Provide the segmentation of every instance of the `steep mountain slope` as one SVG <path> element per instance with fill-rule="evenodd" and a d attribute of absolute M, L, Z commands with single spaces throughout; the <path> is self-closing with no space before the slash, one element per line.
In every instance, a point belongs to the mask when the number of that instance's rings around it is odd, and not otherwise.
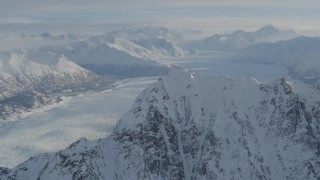
<path fill-rule="evenodd" d="M 86 80 L 86 78 L 91 78 L 95 76 L 94 74 L 80 67 L 74 63 L 62 56 L 62 57 L 53 61 L 49 61 L 40 63 L 33 60 L 28 59 L 27 54 L 18 53 L 2 52 L 0 62 L 0 77 L 2 82 L 1 85 L 2 92 L 1 93 L 1 99 L 10 96 L 10 93 L 15 93 L 23 91 L 27 89 L 40 88 L 43 88 L 43 90 L 53 91 L 66 86 L 71 86 L 76 83 Z M 49 81 L 50 79 L 54 81 L 51 83 L 45 83 L 42 81 Z M 39 84 L 44 84 L 40 87 L 39 88 Z M 56 88 L 52 87 L 59 86 Z"/>
<path fill-rule="evenodd" d="M 247 79 L 235 80 L 222 76 L 208 77 L 179 69 L 175 69 L 143 92 L 137 99 L 131 110 L 120 122 L 109 137 L 97 141 L 89 142 L 84 139 L 78 141 L 65 150 L 56 153 L 42 154 L 32 158 L 11 170 L 2 168 L 2 179 L 278 179 L 319 179 L 320 175 L 320 141 L 320 124 L 319 120 L 320 106 L 320 90 L 310 89 L 313 93 L 309 93 L 307 98 L 294 92 L 292 86 L 282 79 L 266 84 L 259 84 L 255 79 Z"/>
<path fill-rule="evenodd" d="M 176 31 L 163 27 L 159 27 L 145 26 L 147 27 L 142 27 L 122 29 L 117 30 L 106 34 L 97 38 L 101 40 L 104 39 L 108 45 L 138 58 L 155 60 L 163 58 L 181 56 L 185 56 L 191 53 L 181 47 L 177 44 L 183 39 L 183 35 Z"/>
<path fill-rule="evenodd" d="M 274 42 L 291 39 L 298 36 L 294 31 L 286 30 L 288 31 L 282 31 L 277 29 L 271 25 L 267 25 L 258 30 L 254 32 L 246 32 L 242 30 L 238 30 L 230 34 L 216 34 L 212 36 L 199 41 L 194 41 L 186 44 L 186 47 L 197 50 L 218 51 L 237 51 L 245 48 L 253 44 L 265 42 Z"/>
<path fill-rule="evenodd" d="M 107 41 L 103 37 L 99 37 L 95 36 L 87 39 L 70 43 L 66 46 L 49 46 L 37 49 L 31 50 L 28 52 L 33 59 L 50 59 L 59 57 L 63 55 L 69 59 L 87 69 L 100 75 L 109 75 L 121 77 L 151 76 L 158 75 L 162 75 L 168 72 L 168 66 L 161 64 L 158 62 L 144 59 L 136 57 L 127 52 L 119 50 L 109 45 Z"/>
<path fill-rule="evenodd" d="M 176 31 L 162 27 L 158 27 L 146 26 L 148 27 L 127 28 L 119 29 L 105 34 L 92 36 L 78 41 L 74 41 L 68 45 L 70 46 L 66 48 L 58 46 L 54 48 L 50 47 L 42 50 L 42 51 L 47 50 L 56 53 L 61 53 L 78 63 L 83 64 L 93 63 L 102 64 L 129 64 L 127 65 L 136 64 L 155 64 L 152 60 L 157 60 L 161 58 L 180 56 L 190 54 L 187 50 L 182 49 L 178 44 L 182 39 L 182 35 Z"/>
<path fill-rule="evenodd" d="M 148 26 L 144 27 L 133 27 L 120 29 L 100 35 L 79 35 L 69 34 L 55 35 L 48 33 L 37 34 L 33 35 L 23 34 L 20 36 L 5 36 L 0 38 L 4 42 L 16 42 L 10 49 L 7 44 L 0 43 L 0 50 L 13 51 L 19 51 L 22 49 L 28 52 L 32 57 L 51 58 L 53 56 L 56 58 L 63 55 L 72 61 L 91 71 L 101 75 L 106 75 L 120 77 L 155 76 L 163 75 L 169 71 L 169 67 L 162 62 L 158 62 L 159 59 L 164 58 L 188 55 L 190 52 L 180 47 L 178 44 L 183 38 L 179 32 L 163 27 L 157 27 Z"/>
<path fill-rule="evenodd" d="M 169 67 L 158 62 L 148 60 L 133 56 L 129 53 L 117 49 L 111 46 L 101 38 L 95 37 L 96 38 L 91 38 L 83 42 L 74 43 L 71 47 L 71 49 L 65 49 L 64 54 L 69 58 L 73 60 L 82 66 L 98 74 L 105 75 L 113 75 L 123 77 L 150 76 L 155 76 L 162 75 L 168 72 Z"/>
<path fill-rule="evenodd" d="M 1 52 L 0 57 L 0 99 L 1 119 L 5 119 L 10 115 L 49 104 L 55 103 L 61 101 L 59 93 L 68 94 L 67 91 L 71 94 L 74 92 L 79 92 L 87 90 L 93 90 L 102 88 L 110 85 L 112 81 L 100 77 L 93 73 L 77 65 L 65 57 L 66 56 L 48 58 L 36 57 L 24 52 L 15 53 L 11 52 Z"/>
<path fill-rule="evenodd" d="M 300 36 L 291 40 L 278 42 L 274 43 L 267 43 L 256 45 L 251 46 L 236 55 L 236 58 L 244 61 L 248 61 L 257 63 L 274 64 L 280 65 L 285 67 L 289 69 L 290 73 L 292 77 L 305 81 L 303 82 L 312 83 L 320 84 L 320 38 L 304 37 Z"/>

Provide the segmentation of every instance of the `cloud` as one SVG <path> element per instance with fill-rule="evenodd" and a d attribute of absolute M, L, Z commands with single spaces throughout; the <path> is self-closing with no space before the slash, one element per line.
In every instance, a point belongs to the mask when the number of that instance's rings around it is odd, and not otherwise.
<path fill-rule="evenodd" d="M 320 26 L 317 22 L 320 17 L 320 0 L 258 0 L 200 0 L 196 1 L 192 0 L 116 0 L 55 0 L 9 0 L 11 1 L 0 0 L 0 33 L 34 31 L 38 32 L 45 31 L 54 31 L 58 32 L 67 31 L 84 31 L 88 32 L 101 31 L 106 31 L 115 27 L 120 27 L 132 25 L 153 24 L 166 24 L 174 26 L 180 25 L 184 27 L 188 26 L 192 28 L 202 27 L 217 31 L 227 31 L 231 29 L 246 27 L 247 28 L 253 28 L 260 27 L 264 22 L 274 24 L 290 25 L 289 22 L 295 25 L 302 23 L 302 26 L 312 25 L 316 27 Z"/>
<path fill-rule="evenodd" d="M 0 37 L 0 51 L 8 51 L 24 49 L 31 49 L 38 48 L 46 46 L 65 45 L 69 43 L 69 41 L 68 40 L 60 39 L 56 39 L 52 38 L 44 37 L 40 35 L 26 35 L 16 36 L 8 35 L 6 36 Z"/>
<path fill-rule="evenodd" d="M 42 22 L 39 20 L 29 18 L 17 17 L 1 18 L 0 16 L 0 24 L 29 24 Z"/>
<path fill-rule="evenodd" d="M 272 24 L 279 28 L 286 29 L 292 29 L 303 35 L 318 36 L 320 35 L 320 22 L 317 20 L 311 20 L 307 22 L 303 19 L 295 18 L 289 19 L 285 18 L 271 17 L 255 17 L 241 16 L 237 17 L 219 16 L 220 17 L 197 18 L 192 17 L 178 18 L 174 18 L 161 21 L 162 20 L 155 20 L 157 26 L 167 26 L 173 28 L 182 30 L 187 29 L 201 29 L 204 37 L 212 35 L 216 33 L 229 33 L 234 31 L 240 29 L 248 31 L 254 31 L 268 24 Z"/>

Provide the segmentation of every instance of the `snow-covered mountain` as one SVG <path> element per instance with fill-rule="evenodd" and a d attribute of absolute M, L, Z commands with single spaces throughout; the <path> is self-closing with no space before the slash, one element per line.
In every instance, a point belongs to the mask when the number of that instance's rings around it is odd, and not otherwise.
<path fill-rule="evenodd" d="M 202 40 L 194 41 L 187 43 L 185 46 L 189 48 L 197 50 L 216 51 L 237 51 L 245 48 L 251 45 L 260 43 L 265 42 L 274 42 L 278 41 L 291 39 L 298 36 L 295 32 L 291 30 L 285 30 L 283 31 L 278 29 L 271 25 L 267 25 L 253 32 L 246 32 L 242 30 L 238 30 L 230 34 L 216 34 L 210 37 L 208 37 Z"/>
<path fill-rule="evenodd" d="M 87 77 L 94 76 L 94 74 L 82 68 L 71 61 L 70 61 L 63 56 L 55 61 L 50 61 L 40 60 L 39 61 L 29 59 L 27 54 L 21 53 L 2 52 L 0 60 L 0 74 L 2 90 L 1 93 L 1 99 L 8 97 L 15 93 L 23 91 L 27 89 L 32 89 L 36 86 L 43 81 L 48 81 L 50 77 L 56 81 L 60 82 L 46 83 L 47 89 L 51 89 L 50 86 L 54 87 L 57 86 L 61 87 L 66 86 L 72 86 L 72 84 L 78 83 L 86 79 Z M 42 63 L 38 62 L 42 61 Z"/>
<path fill-rule="evenodd" d="M 111 81 L 98 75 L 108 76 L 108 78 L 120 78 L 146 76 L 158 76 L 169 72 L 170 66 L 158 62 L 153 59 L 140 56 L 140 52 L 133 53 L 136 49 L 127 50 L 116 47 L 109 38 L 117 39 L 123 35 L 122 29 L 118 33 L 114 32 L 98 36 L 94 35 L 90 36 L 70 34 L 62 34 L 62 35 L 46 33 L 38 34 L 23 34 L 19 36 L 11 35 L 1 37 L 0 50 L 0 111 L 1 109 L 0 119 L 6 119 L 13 114 L 18 114 L 35 108 L 62 101 L 59 93 L 66 94 L 72 94 L 89 90 L 100 90 L 110 85 Z M 169 34 L 175 34 L 165 28 L 156 28 L 148 27 L 139 29 L 132 30 L 127 29 L 128 33 L 127 40 L 141 41 L 141 47 L 145 44 L 151 56 L 158 57 L 182 55 L 178 53 L 179 48 L 172 42 L 174 38 Z M 178 38 L 178 34 L 173 37 Z M 133 35 L 135 39 L 130 39 Z"/>
<path fill-rule="evenodd" d="M 109 46 L 105 41 L 100 41 L 100 39 L 90 38 L 84 41 L 74 42 L 66 46 L 50 46 L 38 49 L 32 50 L 28 53 L 33 57 L 39 57 L 39 59 L 44 59 L 54 57 L 64 56 L 81 66 L 87 69 L 100 75 L 104 75 L 122 77 L 152 76 L 162 75 L 168 72 L 169 67 L 165 65 L 158 62 L 144 59 L 138 58 L 129 54 L 125 52 Z"/>
<path fill-rule="evenodd" d="M 96 90 L 110 85 L 111 81 L 105 78 L 103 78 L 81 67 L 69 60 L 65 56 L 57 57 L 54 56 L 45 58 L 39 56 L 35 56 L 27 52 L 0 52 L 0 99 L 1 119 L 6 119 L 7 116 L 25 111 L 45 105 L 55 103 L 61 101 L 60 96 L 55 96 L 56 94 L 63 93 L 67 91 L 71 94 L 74 92 L 81 92 L 87 90 Z"/>
<path fill-rule="evenodd" d="M 41 34 L 23 34 L 17 37 L 13 36 L 5 36 L 0 38 L 4 42 L 17 42 L 10 49 L 7 44 L 0 43 L 0 50 L 13 51 L 27 51 L 33 57 L 47 58 L 64 56 L 83 67 L 100 75 L 106 75 L 120 77 L 153 76 L 163 75 L 168 72 L 169 68 L 167 64 L 158 60 L 165 58 L 189 55 L 191 52 L 181 48 L 179 44 L 183 40 L 183 35 L 177 31 L 162 27 L 144 26 L 146 27 L 133 27 L 120 29 L 100 35 L 92 35 L 58 34 L 43 33 Z"/>
<path fill-rule="evenodd" d="M 182 48 L 177 44 L 183 40 L 183 35 L 177 31 L 162 27 L 144 26 L 146 27 L 125 28 L 110 32 L 105 34 L 101 36 L 96 37 L 99 41 L 104 40 L 109 46 L 117 49 L 138 58 L 155 60 L 163 58 L 182 56 L 190 54 L 190 52 Z"/>
<path fill-rule="evenodd" d="M 102 62 L 113 63 L 123 62 L 129 64 L 131 60 L 134 64 L 138 60 L 157 60 L 161 58 L 164 58 L 188 55 L 190 52 L 180 47 L 179 44 L 183 39 L 183 35 L 177 31 L 162 27 L 146 26 L 144 27 L 137 27 L 123 28 L 99 35 L 90 36 L 85 39 L 80 37 L 78 42 L 73 38 L 68 48 L 74 52 L 79 51 L 90 51 L 91 55 L 98 54 L 88 60 L 83 58 L 77 61 L 84 62 L 97 61 L 101 63 L 101 57 L 105 58 Z M 50 39 L 71 39 L 66 35 L 54 36 L 48 33 L 44 33 L 37 36 Z M 107 55 L 107 60 L 105 56 L 100 56 L 101 53 L 105 53 L 102 55 Z M 56 51 L 60 49 L 61 52 L 61 47 L 57 47 Z M 95 52 L 91 52 L 91 51 L 95 50 Z M 97 58 L 100 60 L 95 60 Z"/>
<path fill-rule="evenodd" d="M 320 175 L 320 127 L 319 117 L 320 111 L 320 91 L 312 88 L 297 88 L 291 85 L 284 79 L 277 80 L 266 84 L 260 84 L 254 79 L 233 79 L 223 76 L 209 77 L 176 68 L 166 76 L 161 78 L 154 84 L 142 92 L 135 102 L 130 112 L 121 119 L 118 125 L 109 137 L 95 141 L 79 140 L 66 149 L 55 153 L 41 154 L 30 159 L 12 169 L 1 168 L 2 179 L 145 179 L 294 179 L 319 179 Z"/>
<path fill-rule="evenodd" d="M 289 69 L 290 75 L 294 78 L 296 78 L 308 83 L 316 84 L 320 84 L 320 37 L 314 37 L 316 38 L 299 36 L 299 37 L 286 41 L 282 41 L 274 43 L 265 43 L 251 46 L 236 55 L 236 59 L 258 63 L 271 64 L 275 64 L 283 66 Z"/>
<path fill-rule="evenodd" d="M 63 44 L 56 44 L 52 43 L 40 48 L 26 49 L 31 56 L 40 59 L 52 59 L 52 57 L 58 58 L 56 57 L 64 56 L 83 67 L 100 75 L 106 75 L 120 77 L 153 76 L 158 76 L 167 73 L 169 69 L 169 66 L 157 61 L 160 58 L 185 55 L 185 50 L 183 50 L 173 43 L 173 37 L 169 35 L 174 33 L 165 28 L 146 27 L 144 28 L 136 28 L 122 29 L 101 35 L 84 38 L 74 38 L 70 40 L 69 36 L 65 35 L 56 36 L 46 33 L 35 36 L 29 35 L 26 37 L 33 37 L 36 41 L 40 36 L 40 39 L 46 39 L 51 42 L 57 39 L 65 41 Z M 121 45 L 116 44 L 121 41 Z M 29 43 L 32 44 L 32 39 Z M 178 38 L 178 35 L 174 36 Z"/>

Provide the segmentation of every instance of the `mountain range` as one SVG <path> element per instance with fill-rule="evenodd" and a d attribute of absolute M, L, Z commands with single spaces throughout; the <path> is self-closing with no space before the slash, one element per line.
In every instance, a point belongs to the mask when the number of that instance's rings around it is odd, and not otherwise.
<path fill-rule="evenodd" d="M 169 72 L 170 66 L 156 61 L 162 58 L 185 55 L 189 53 L 176 45 L 182 35 L 175 31 L 160 27 L 151 27 L 146 27 L 122 29 L 99 35 L 90 36 L 69 34 L 56 35 L 48 33 L 36 34 L 23 34 L 19 36 L 1 36 L 2 42 L 15 42 L 19 43 L 10 50 L 3 50 L 2 46 L 11 49 L 4 44 L 0 44 L 0 88 L 0 106 L 2 122 L 6 122 L 14 115 L 19 115 L 23 113 L 62 101 L 62 96 L 74 95 L 81 92 L 96 90 L 102 90 L 110 86 L 112 83 L 111 79 L 145 76 L 158 76 Z"/>
<path fill-rule="evenodd" d="M 264 42 L 274 42 L 291 39 L 298 36 L 294 31 L 290 30 L 280 30 L 276 28 L 272 25 L 267 25 L 255 31 L 251 32 L 246 32 L 242 30 L 238 30 L 232 33 L 228 34 L 216 34 L 201 40 L 196 40 L 185 44 L 185 47 L 191 49 L 205 51 L 238 51 L 243 49 L 249 46 L 254 44 L 258 44 Z"/>
<path fill-rule="evenodd" d="M 182 48 L 177 44 L 184 40 L 182 33 L 177 31 L 173 30 L 164 27 L 144 26 L 146 27 L 134 28 L 125 28 L 107 33 L 103 36 L 109 46 L 125 52 L 139 58 L 146 59 L 155 60 L 163 58 L 174 57 L 185 56 L 190 54 L 190 52 Z M 97 38 L 102 39 L 102 36 Z"/>
<path fill-rule="evenodd" d="M 264 43 L 251 46 L 236 54 L 234 58 L 237 61 L 244 61 L 263 64 L 274 64 L 286 67 L 290 72 L 290 76 L 296 79 L 298 79 L 310 84 L 320 84 L 320 63 L 319 59 L 320 55 L 320 37 L 308 37 L 300 36 L 290 40 L 271 43 Z"/>
<path fill-rule="evenodd" d="M 292 31 L 280 31 L 270 24 L 254 32 L 236 31 L 230 34 L 214 35 L 203 40 L 189 42 L 185 44 L 183 35 L 167 28 L 153 27 L 124 28 L 100 35 L 90 36 L 58 36 L 47 33 L 33 36 L 24 35 L 19 38 L 33 38 L 68 42 L 55 43 L 39 48 L 24 49 L 0 52 L 0 124 L 10 122 L 13 116 L 62 101 L 64 96 L 76 95 L 82 92 L 106 90 L 115 82 L 110 77 L 120 78 L 155 75 L 162 75 L 172 70 L 142 92 L 137 98 L 130 111 L 122 118 L 109 136 L 95 141 L 89 141 L 83 138 L 58 152 L 40 154 L 11 169 L 0 166 L 0 179 L 224 179 L 320 179 L 320 80 L 318 59 L 320 43 L 318 38 L 298 36 Z M 221 75 L 207 76 L 162 63 L 161 59 L 166 58 L 191 55 L 195 51 L 226 51 L 235 52 L 236 61 L 279 65 L 288 68 L 291 77 L 306 82 L 290 82 L 284 78 L 266 83 L 260 83 L 253 78 L 234 79 Z"/>
<path fill-rule="evenodd" d="M 89 141 L 82 139 L 74 143 L 64 150 L 54 153 L 41 154 L 31 158 L 13 169 L 1 168 L 1 179 L 148 179 L 294 179 L 319 179 L 320 175 L 320 124 L 319 120 L 320 108 L 320 90 L 313 87 L 299 84 L 291 84 L 284 79 L 280 79 L 269 83 L 261 84 L 254 79 L 233 79 L 218 75 L 211 77 L 176 68 L 141 93 L 136 100 L 130 112 L 123 117 L 110 136 L 96 141 Z"/>
<path fill-rule="evenodd" d="M 60 43 L 48 43 L 49 45 L 39 48 L 34 48 L 31 50 L 26 50 L 33 56 L 41 58 L 46 58 L 52 56 L 64 56 L 81 66 L 100 75 L 105 75 L 119 78 L 143 76 L 155 76 L 162 75 L 168 72 L 169 70 L 168 64 L 164 64 L 161 60 L 162 58 L 185 56 L 193 53 L 182 48 L 178 44 L 181 40 L 183 38 L 181 34 L 176 31 L 162 27 L 144 26 L 146 27 L 126 28 L 120 29 L 100 35 L 96 35 L 87 37 L 83 36 L 61 35 L 53 35 L 48 33 L 44 33 L 36 36 L 30 36 L 36 39 L 44 39 L 55 42 L 59 40 Z"/>

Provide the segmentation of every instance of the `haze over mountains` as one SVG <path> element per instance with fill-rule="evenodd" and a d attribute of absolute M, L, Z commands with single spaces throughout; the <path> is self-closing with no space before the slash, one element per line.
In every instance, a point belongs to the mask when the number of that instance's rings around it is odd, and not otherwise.
<path fill-rule="evenodd" d="M 275 42 L 279 41 L 288 40 L 298 36 L 294 31 L 290 30 L 280 30 L 276 28 L 272 25 L 267 25 L 253 32 L 246 32 L 242 30 L 237 30 L 232 33 L 228 34 L 216 34 L 206 38 L 202 40 L 197 40 L 187 43 L 186 47 L 197 50 L 214 51 L 238 51 L 243 49 L 251 45 L 257 44 L 265 42 Z"/>
<path fill-rule="evenodd" d="M 239 60 L 255 62 L 256 63 L 273 64 L 277 64 L 285 67 L 289 69 L 290 75 L 294 78 L 299 79 L 305 82 L 313 84 L 319 84 L 320 76 L 319 71 L 320 73 L 320 57 L 320 40 L 317 36 L 316 38 L 300 36 L 299 37 L 286 41 L 277 42 L 273 43 L 264 43 L 246 48 L 244 51 L 236 55 L 235 59 Z"/>

